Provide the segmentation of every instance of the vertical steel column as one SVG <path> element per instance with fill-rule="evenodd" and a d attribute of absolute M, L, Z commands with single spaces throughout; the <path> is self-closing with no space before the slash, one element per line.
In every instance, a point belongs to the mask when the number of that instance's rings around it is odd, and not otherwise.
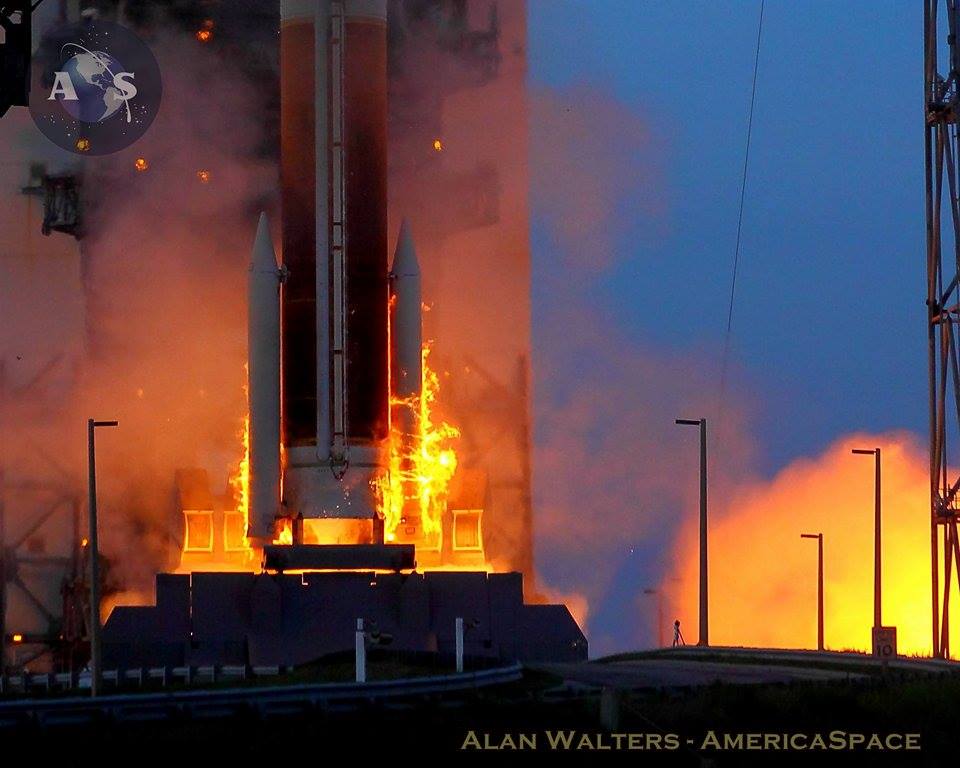
<path fill-rule="evenodd" d="M 356 621 L 355 642 L 355 680 L 359 683 L 366 683 L 366 636 L 363 619 L 359 617 Z"/>
<path fill-rule="evenodd" d="M 881 566 L 882 555 L 881 544 L 881 449 L 877 447 L 875 453 L 875 517 L 874 548 L 875 552 L 874 563 L 874 625 L 879 628 L 883 626 L 882 619 L 882 589 Z"/>
<path fill-rule="evenodd" d="M 331 70 L 333 74 L 335 88 L 340 88 L 339 71 L 332 65 L 331 36 L 331 4 L 325 1 L 316 3 L 314 22 L 314 61 L 315 189 L 316 325 L 316 371 L 317 393 L 316 453 L 321 463 L 328 460 L 331 443 L 331 336 L 330 332 L 332 263 L 334 247 L 340 248 L 342 241 L 342 220 L 339 231 L 331 228 L 331 175 L 335 178 L 333 199 L 337 199 L 336 191 L 339 180 L 337 173 L 331 174 L 331 132 L 337 142 L 343 125 L 336 123 L 343 111 L 335 95 L 331 100 Z M 342 169 L 342 155 L 337 155 L 335 170 Z"/>
<path fill-rule="evenodd" d="M 823 568 L 823 532 L 815 534 L 800 534 L 801 539 L 816 539 L 818 543 L 818 583 L 817 606 L 817 619 L 818 651 L 824 651 L 824 591 Z"/>
<path fill-rule="evenodd" d="M 699 645 L 708 646 L 708 547 L 707 524 L 707 422 L 705 418 L 700 420 L 700 610 Z"/>
<path fill-rule="evenodd" d="M 456 664 L 456 672 L 461 674 L 464 670 L 464 621 L 462 617 L 455 617 L 455 642 Z"/>
<path fill-rule="evenodd" d="M 88 555 L 90 563 L 90 641 L 91 695 L 95 697 L 99 694 L 101 669 L 100 636 L 101 631 L 100 620 L 100 586 L 97 509 L 96 501 L 95 438 L 95 421 L 88 418 L 88 507 L 89 529 L 88 534 L 89 544 Z"/>
<path fill-rule="evenodd" d="M 824 637 L 824 573 L 823 550 L 823 534 L 819 532 L 818 537 L 818 650 L 823 651 L 825 646 Z"/>
<path fill-rule="evenodd" d="M 949 656 L 949 598 L 953 583 L 950 555 L 956 533 L 960 481 L 952 467 L 947 447 L 949 435 L 960 436 L 960 354 L 956 345 L 955 326 L 960 320 L 960 205 L 958 185 L 960 150 L 958 145 L 957 128 L 960 100 L 957 89 L 960 72 L 960 50 L 958 40 L 960 11 L 957 0 L 942 0 L 946 18 L 941 42 L 938 18 L 941 0 L 926 0 L 924 8 L 925 205 L 926 229 L 928 368 L 930 436 L 930 509 L 932 650 L 935 657 Z M 944 260 L 943 243 L 945 236 L 952 241 L 952 253 Z M 949 222 L 943 222 L 942 210 L 948 208 Z M 954 408 L 958 408 L 956 416 L 947 418 Z M 944 547 L 942 564 L 940 550 L 941 539 Z M 946 74 L 940 74 L 941 58 Z"/>
<path fill-rule="evenodd" d="M 331 445 L 318 447 L 318 451 L 329 450 L 329 462 L 336 471 L 342 471 L 347 462 L 346 433 L 347 394 L 346 365 L 347 328 L 346 281 L 347 238 L 345 172 L 344 99 L 344 68 L 345 24 L 343 2 L 332 2 L 330 9 L 330 104 L 331 116 L 330 163 L 332 182 L 330 258 L 331 262 L 331 308 L 330 319 L 332 331 L 331 353 L 332 367 L 332 391 L 330 397 L 332 412 Z"/>
<path fill-rule="evenodd" d="M 97 506 L 95 445 L 95 428 L 100 427 L 114 427 L 118 425 L 118 421 L 97 421 L 88 418 L 87 428 L 88 446 L 88 493 L 89 543 L 88 555 L 90 560 L 90 636 L 91 658 L 91 695 L 95 697 L 99 694 L 101 681 L 101 630 L 100 605 L 101 600 L 100 587 Z"/>
<path fill-rule="evenodd" d="M 700 495 L 699 543 L 700 545 L 699 560 L 699 634 L 698 645 L 705 646 L 709 645 L 708 636 L 708 536 L 707 513 L 707 421 L 704 417 L 698 420 L 684 419 L 676 419 L 675 423 L 681 425 L 698 426 L 700 441 Z"/>

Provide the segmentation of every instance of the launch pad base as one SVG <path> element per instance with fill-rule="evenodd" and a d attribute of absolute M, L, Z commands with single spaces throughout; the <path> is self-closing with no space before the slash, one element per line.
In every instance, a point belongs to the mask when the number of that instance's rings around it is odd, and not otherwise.
<path fill-rule="evenodd" d="M 342 545 L 333 544 L 329 545 L 269 545 L 264 547 L 264 568 L 269 571 L 314 570 L 378 570 L 397 571 L 413 569 L 416 564 L 415 547 L 411 544 L 358 544 Z"/>
<path fill-rule="evenodd" d="M 157 666 L 240 665 L 303 665 L 332 653 L 354 651 L 357 618 L 392 639 L 391 650 L 436 653 L 453 657 L 457 617 L 468 627 L 464 640 L 466 655 L 506 661 L 579 661 L 587 658 L 587 641 L 565 605 L 528 605 L 523 602 L 523 574 L 448 571 L 401 573 L 354 571 L 298 573 L 229 573 L 157 574 L 155 606 L 117 606 L 112 612 L 103 630 L 103 662 L 106 667 L 122 669 Z"/>

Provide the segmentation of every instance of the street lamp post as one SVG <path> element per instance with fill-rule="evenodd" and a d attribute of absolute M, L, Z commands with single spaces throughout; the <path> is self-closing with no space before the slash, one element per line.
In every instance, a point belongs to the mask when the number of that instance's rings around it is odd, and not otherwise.
<path fill-rule="evenodd" d="M 698 646 L 708 646 L 708 570 L 707 543 L 707 422 L 705 417 L 697 420 L 685 419 L 676 419 L 674 423 L 681 425 L 698 426 L 700 431 L 700 552 L 699 619 L 699 635 Z"/>
<path fill-rule="evenodd" d="M 801 538 L 814 539 L 818 540 L 818 593 L 817 606 L 818 628 L 817 632 L 818 636 L 818 651 L 824 651 L 824 587 L 823 564 L 823 533 L 815 534 L 801 534 Z"/>
<path fill-rule="evenodd" d="M 99 695 L 101 679 L 101 630 L 100 607 L 100 583 L 97 508 L 95 448 L 95 429 L 99 427 L 118 427 L 118 421 L 97 421 L 88 418 L 87 428 L 88 444 L 88 498 L 89 530 L 88 555 L 90 562 L 90 637 L 91 659 L 91 696 Z"/>
<path fill-rule="evenodd" d="M 874 548 L 874 628 L 878 629 L 883 626 L 882 622 L 881 575 L 881 450 L 879 447 L 874 449 L 852 449 L 852 454 L 865 455 L 873 455 L 875 459 L 875 486 L 874 497 L 875 505 Z"/>

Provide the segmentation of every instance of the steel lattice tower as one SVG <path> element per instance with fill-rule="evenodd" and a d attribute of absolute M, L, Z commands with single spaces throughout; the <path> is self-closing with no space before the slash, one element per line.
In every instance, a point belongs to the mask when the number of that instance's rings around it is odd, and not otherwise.
<path fill-rule="evenodd" d="M 960 22 L 960 0 L 925 0 L 924 21 L 925 83 L 925 137 L 927 256 L 927 288 L 929 367 L 932 615 L 932 646 L 934 656 L 949 657 L 949 599 L 955 569 L 960 580 L 960 541 L 958 537 L 960 478 L 947 450 L 960 443 L 960 413 L 960 340 L 957 333 L 960 322 L 960 166 L 958 127 L 960 115 L 960 50 L 956 41 Z"/>

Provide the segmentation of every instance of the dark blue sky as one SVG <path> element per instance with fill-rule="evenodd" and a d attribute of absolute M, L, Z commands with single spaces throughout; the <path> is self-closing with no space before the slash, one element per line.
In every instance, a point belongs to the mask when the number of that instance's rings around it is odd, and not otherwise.
<path fill-rule="evenodd" d="M 617 192 L 598 231 L 610 235 L 615 256 L 598 269 L 568 268 L 577 255 L 563 251 L 591 249 L 589 236 L 571 244 L 557 197 L 555 163 L 537 159 L 537 140 L 550 134 L 557 112 L 532 109 L 533 305 L 538 454 L 535 477 L 538 523 L 537 563 L 546 583 L 589 596 L 591 653 L 598 654 L 653 643 L 653 604 L 642 589 L 669 579 L 673 537 L 692 506 L 677 489 L 695 483 L 695 446 L 674 431 L 672 418 L 716 399 L 727 312 L 760 1 L 529 0 L 529 86 L 536 105 L 544 93 L 560 94 L 560 118 L 593 110 L 620 125 L 598 127 L 594 147 L 573 144 L 571 151 L 616 156 L 603 173 L 627 164 L 636 180 L 614 179 Z M 766 2 L 731 349 L 731 399 L 746 409 L 746 454 L 720 457 L 710 484 L 732 480 L 737 470 L 770 476 L 797 457 L 816 455 L 838 437 L 852 431 L 927 430 L 922 84 L 922 8 L 920 3 L 818 0 Z M 555 328 L 570 303 L 569 331 L 597 319 L 600 339 L 614 338 L 613 353 L 564 368 L 555 364 L 577 334 Z M 613 541 L 586 544 L 555 534 L 554 507 L 568 510 L 557 519 L 573 531 L 579 518 L 613 529 Z M 607 365 L 587 378 L 593 399 L 569 397 L 563 381 L 582 377 L 584 366 Z M 616 421 L 601 405 L 615 397 L 624 403 L 624 426 Z M 571 178 L 569 210 L 575 212 L 583 180 Z M 558 455 L 551 447 L 565 431 L 573 435 Z M 604 447 L 604 433 L 631 445 Z M 547 206 L 537 174 L 549 176 Z"/>
<path fill-rule="evenodd" d="M 771 473 L 795 456 L 816 452 L 838 435 L 855 429 L 926 428 L 922 119 L 922 9 L 918 3 L 767 0 L 765 15 L 732 346 L 740 386 L 757 395 L 756 437 L 762 449 L 760 470 Z M 597 88 L 620 102 L 647 124 L 659 171 L 650 194 L 663 205 L 656 217 L 632 215 L 631 199 L 618 202 L 617 262 L 583 287 L 610 321 L 633 338 L 670 350 L 705 350 L 704 366 L 719 366 L 730 283 L 759 2 L 691 2 L 624 0 L 529 0 L 530 82 L 532 89 Z M 552 268 L 548 239 L 537 227 L 534 200 L 534 277 Z M 550 296 L 534 288 L 534 322 L 549 310 Z"/>

